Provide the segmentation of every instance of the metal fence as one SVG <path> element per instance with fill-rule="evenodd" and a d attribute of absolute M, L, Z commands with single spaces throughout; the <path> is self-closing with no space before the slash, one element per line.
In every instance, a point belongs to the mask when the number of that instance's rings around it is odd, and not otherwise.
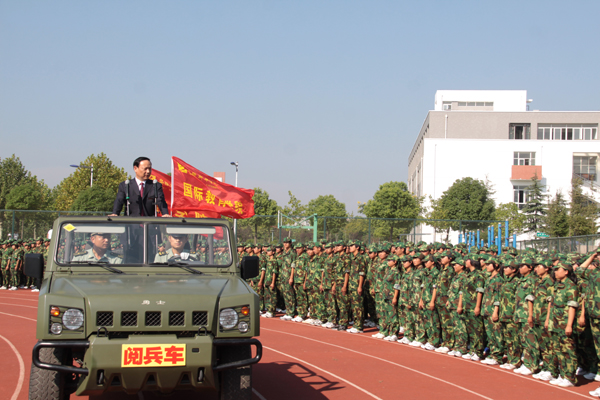
<path fill-rule="evenodd" d="M 4 209 L 0 211 L 0 240 L 4 240 L 12 238 L 17 239 L 24 239 L 40 237 L 46 237 L 48 232 L 52 227 L 54 221 L 58 216 L 65 215 L 107 215 L 111 213 L 107 212 L 64 211 L 48 210 L 8 210 Z"/>
<path fill-rule="evenodd" d="M 317 224 L 317 239 L 325 239 L 329 241 L 340 240 L 360 240 L 368 244 L 375 242 L 405 240 L 415 242 L 422 240 L 429 243 L 434 241 L 458 243 L 459 234 L 463 235 L 467 232 L 473 232 L 475 238 L 478 229 L 480 241 L 488 242 L 488 227 L 496 227 L 500 221 L 495 221 L 404 219 L 316 216 Z M 279 226 L 277 216 L 256 215 L 237 222 L 237 242 L 267 243 L 277 243 L 288 237 L 295 241 L 304 242 L 313 240 L 313 221 L 307 222 L 307 216 L 290 216 L 285 226 L 294 225 L 294 219 L 298 223 L 295 228 L 289 229 Z M 438 232 L 432 234 L 423 233 L 425 225 L 436 227 Z"/>
<path fill-rule="evenodd" d="M 526 240 L 517 242 L 517 249 L 521 250 L 529 247 L 534 248 L 539 251 L 557 251 L 561 253 L 568 253 L 575 252 L 583 254 L 596 249 L 600 246 L 600 234 L 595 235 L 575 236 L 569 237 L 543 238 L 530 240 Z"/>

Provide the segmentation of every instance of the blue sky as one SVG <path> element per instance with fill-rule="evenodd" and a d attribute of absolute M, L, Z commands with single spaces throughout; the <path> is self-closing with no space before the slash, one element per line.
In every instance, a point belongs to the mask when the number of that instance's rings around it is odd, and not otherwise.
<path fill-rule="evenodd" d="M 538 1 L 518 2 L 458 1 L 220 1 L 0 1 L 0 158 L 17 154 L 28 168 L 52 187 L 74 171 L 68 164 L 78 163 L 93 153 L 105 152 L 113 162 L 131 172 L 131 161 L 141 154 L 151 158 L 156 169 L 169 172 L 171 156 L 177 156 L 207 173 L 225 170 L 229 184 L 235 180 L 231 161 L 240 161 L 239 186 L 263 188 L 282 205 L 288 202 L 288 189 L 305 203 L 321 194 L 332 194 L 355 213 L 357 201 L 368 201 L 382 182 L 407 180 L 407 158 L 437 89 L 525 89 L 533 100 L 532 110 L 599 110 L 599 1 Z"/>

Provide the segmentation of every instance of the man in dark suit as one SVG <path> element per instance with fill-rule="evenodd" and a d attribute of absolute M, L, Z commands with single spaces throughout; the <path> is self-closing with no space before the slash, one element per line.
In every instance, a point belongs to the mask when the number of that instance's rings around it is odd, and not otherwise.
<path fill-rule="evenodd" d="M 125 205 L 125 215 L 127 215 L 127 197 L 129 197 L 129 216 L 155 216 L 155 198 L 156 204 L 164 218 L 170 216 L 167 204 L 165 200 L 161 183 L 154 183 L 149 178 L 152 172 L 152 164 L 149 158 L 145 157 L 138 157 L 133 164 L 135 175 L 133 180 L 121 182 L 119 185 L 117 196 L 114 203 L 112 216 L 118 216 Z"/>

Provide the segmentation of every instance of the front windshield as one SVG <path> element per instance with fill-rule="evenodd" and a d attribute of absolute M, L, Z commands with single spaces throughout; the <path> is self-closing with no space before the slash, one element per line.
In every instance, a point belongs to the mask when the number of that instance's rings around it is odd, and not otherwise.
<path fill-rule="evenodd" d="M 155 264 L 184 263 L 188 265 L 203 265 L 226 266 L 231 265 L 231 247 L 227 227 L 215 225 L 201 225 L 181 224 L 177 225 L 157 224 L 150 224 L 148 239 L 148 260 Z"/>
<path fill-rule="evenodd" d="M 61 264 L 143 264 L 143 249 L 144 229 L 142 224 L 76 222 L 62 224 L 60 232 L 59 241 L 56 257 L 57 262 Z"/>
<path fill-rule="evenodd" d="M 139 265 L 144 264 L 157 265 L 191 265 L 228 266 L 232 262 L 229 230 L 226 226 L 206 224 L 169 224 L 165 222 L 160 223 L 106 222 L 66 222 L 60 228 L 59 243 L 55 256 L 59 264 L 103 265 L 114 264 Z"/>

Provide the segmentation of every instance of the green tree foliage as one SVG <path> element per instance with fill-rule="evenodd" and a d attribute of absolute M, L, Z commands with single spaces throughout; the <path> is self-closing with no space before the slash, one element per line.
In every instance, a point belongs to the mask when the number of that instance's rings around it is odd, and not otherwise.
<path fill-rule="evenodd" d="M 525 224 L 526 218 L 521 212 L 520 214 L 517 204 L 511 202 L 509 203 L 505 203 L 499 204 L 496 208 L 495 219 L 502 221 L 509 221 L 509 236 L 512 236 L 514 234 L 519 234 L 523 233 Z"/>
<path fill-rule="evenodd" d="M 78 165 L 91 166 L 93 163 L 94 171 L 93 187 L 97 186 L 103 189 L 110 189 L 115 197 L 120 182 L 129 178 L 124 169 L 115 166 L 109 158 L 103 153 L 96 155 L 92 154 Z M 71 175 L 63 180 L 56 188 L 56 193 L 55 208 L 58 210 L 70 210 L 73 203 L 79 194 L 90 187 L 90 170 L 85 168 L 77 168 Z"/>
<path fill-rule="evenodd" d="M 259 241 L 270 241 L 271 235 L 271 231 L 277 227 L 277 216 L 278 206 L 276 201 L 270 198 L 267 192 L 260 188 L 254 188 L 254 207 L 256 216 L 246 219 L 242 219 L 238 220 L 238 236 L 243 237 L 253 237 L 255 244 Z M 264 216 L 271 216 L 269 217 L 262 217 Z"/>
<path fill-rule="evenodd" d="M 28 185 L 37 183 L 37 178 L 30 173 L 24 166 L 18 157 L 13 154 L 11 157 L 0 160 L 0 209 L 4 209 L 7 208 L 6 202 L 9 194 L 16 186 L 23 185 Z M 24 209 L 20 207 L 17 209 Z"/>
<path fill-rule="evenodd" d="M 367 243 L 368 239 L 368 234 L 369 224 L 367 218 L 362 218 L 354 217 L 354 215 L 350 215 L 348 221 L 344 227 L 343 232 L 344 237 L 350 240 L 361 240 Z M 329 238 L 331 240 L 340 239 L 339 234 Z"/>
<path fill-rule="evenodd" d="M 288 216 L 304 216 L 306 212 L 306 206 L 302 204 L 300 200 L 290 191 L 288 193 L 290 198 L 287 204 L 281 209 L 282 213 Z"/>
<path fill-rule="evenodd" d="M 569 233 L 569 217 L 566 200 L 559 190 L 549 204 L 548 208 L 546 226 L 546 233 L 550 235 L 550 237 L 566 237 Z"/>
<path fill-rule="evenodd" d="M 545 187 L 538 178 L 536 173 L 531 179 L 531 184 L 528 191 L 527 198 L 527 202 L 520 211 L 526 216 L 524 231 L 528 233 L 533 233 L 545 230 L 547 212 L 545 204 L 545 197 L 544 193 Z"/>
<path fill-rule="evenodd" d="M 452 230 L 460 230 L 461 225 L 463 230 L 469 230 L 484 229 L 490 224 L 486 222 L 466 222 L 469 221 L 488 221 L 494 219 L 495 205 L 488 188 L 485 183 L 480 180 L 468 177 L 454 181 L 452 186 L 443 193 L 439 200 L 439 205 L 447 219 L 466 221 L 461 224 L 458 222 L 452 222 Z"/>
<path fill-rule="evenodd" d="M 306 211 L 307 215 L 317 214 L 318 218 L 318 227 L 319 237 L 323 236 L 325 224 L 325 220 L 318 217 L 340 217 L 338 218 L 327 218 L 326 221 L 327 236 L 328 238 L 336 235 L 343 230 L 344 227 L 347 223 L 348 213 L 347 215 L 345 204 L 340 202 L 332 195 L 320 195 L 317 198 L 310 200 L 306 207 Z"/>
<path fill-rule="evenodd" d="M 97 186 L 89 187 L 81 192 L 71 206 L 71 210 L 76 211 L 104 211 L 108 212 L 112 210 L 115 198 L 115 194 L 113 190 L 109 188 L 108 189 Z"/>
<path fill-rule="evenodd" d="M 359 205 L 359 211 L 368 217 L 373 218 L 414 219 L 418 217 L 421 211 L 421 199 L 414 196 L 409 192 L 405 182 L 397 182 L 394 181 L 385 183 L 379 187 L 378 191 L 374 194 L 373 199 Z M 388 240 L 393 240 L 401 234 L 407 234 L 413 225 L 412 221 L 397 221 L 373 220 L 371 226 L 375 226 L 374 235 L 381 238 L 388 238 Z"/>
<path fill-rule="evenodd" d="M 426 225 L 433 227 L 437 233 L 445 233 L 446 236 L 445 241 L 447 241 L 452 226 L 452 222 L 448 221 L 440 221 L 443 220 L 448 220 L 448 215 L 447 210 L 441 206 L 441 198 L 433 199 L 430 195 L 429 200 L 430 208 L 429 206 L 425 217 L 429 220 Z"/>
<path fill-rule="evenodd" d="M 595 222 L 598 212 L 596 203 L 592 201 L 584 195 L 582 189 L 583 181 L 579 178 L 574 178 L 572 181 L 570 210 L 569 219 L 569 232 L 570 236 L 577 236 L 595 234 L 597 230 Z"/>

